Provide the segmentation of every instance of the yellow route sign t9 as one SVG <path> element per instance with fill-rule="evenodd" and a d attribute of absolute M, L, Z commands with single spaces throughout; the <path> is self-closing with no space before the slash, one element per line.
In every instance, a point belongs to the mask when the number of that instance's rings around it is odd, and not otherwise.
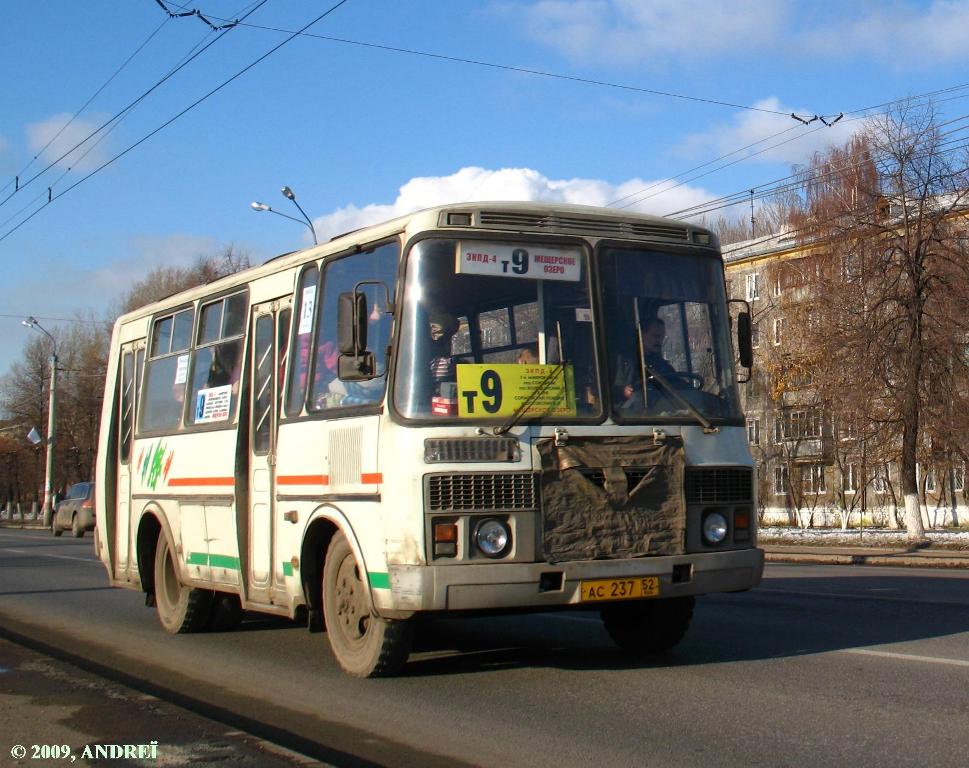
<path fill-rule="evenodd" d="M 522 414 L 522 418 L 553 416 L 576 416 L 576 408 L 573 369 L 571 365 L 513 364 L 459 364 L 456 368 L 457 381 L 458 415 L 464 418 L 501 418 L 513 416 L 526 401 L 533 398 Z"/>

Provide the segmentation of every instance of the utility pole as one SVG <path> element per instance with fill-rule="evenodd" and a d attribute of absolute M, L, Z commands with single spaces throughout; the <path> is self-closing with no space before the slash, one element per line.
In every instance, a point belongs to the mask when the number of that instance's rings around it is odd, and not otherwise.
<path fill-rule="evenodd" d="M 37 330 L 45 334 L 51 342 L 49 402 L 48 423 L 46 450 L 45 484 L 43 508 L 43 519 L 45 527 L 50 527 L 53 510 L 52 505 L 53 488 L 52 484 L 53 462 L 55 441 L 56 409 L 56 375 L 58 359 L 57 355 L 56 342 L 53 336 L 37 322 L 36 318 L 32 316 L 21 322 L 26 327 Z"/>

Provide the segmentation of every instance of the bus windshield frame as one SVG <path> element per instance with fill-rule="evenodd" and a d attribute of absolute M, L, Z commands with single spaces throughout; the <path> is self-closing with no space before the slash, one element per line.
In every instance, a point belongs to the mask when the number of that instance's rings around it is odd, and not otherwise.
<path fill-rule="evenodd" d="M 730 330 L 722 263 L 718 256 L 707 252 L 667 249 L 655 246 L 601 242 L 595 254 L 603 311 L 601 320 L 611 397 L 610 416 L 618 423 L 698 423 L 697 412 L 712 424 L 731 425 L 743 424 Z"/>
<path fill-rule="evenodd" d="M 529 423 L 601 423 L 604 413 L 590 264 L 591 249 L 584 240 L 470 233 L 466 235 L 429 235 L 413 242 L 407 252 L 399 340 L 392 389 L 393 410 L 403 421 L 436 425 L 452 423 L 499 425 L 513 420 Z"/>

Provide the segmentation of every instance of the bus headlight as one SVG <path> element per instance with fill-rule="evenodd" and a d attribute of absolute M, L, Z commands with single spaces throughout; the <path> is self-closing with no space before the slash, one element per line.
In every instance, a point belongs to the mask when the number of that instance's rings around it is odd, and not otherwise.
<path fill-rule="evenodd" d="M 709 512 L 704 517 L 702 523 L 702 535 L 705 542 L 711 545 L 715 545 L 721 543 L 726 537 L 728 530 L 728 524 L 724 515 L 719 512 Z"/>
<path fill-rule="evenodd" d="M 493 518 L 487 518 L 478 524 L 474 532 L 474 542 L 479 551 L 486 556 L 492 558 L 500 557 L 506 553 L 511 543 L 511 536 L 506 522 Z"/>

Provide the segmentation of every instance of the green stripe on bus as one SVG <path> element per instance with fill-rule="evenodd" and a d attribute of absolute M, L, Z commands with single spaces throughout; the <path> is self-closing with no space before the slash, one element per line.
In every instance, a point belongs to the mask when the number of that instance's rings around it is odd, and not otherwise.
<path fill-rule="evenodd" d="M 216 554 L 208 555 L 204 553 L 193 552 L 188 554 L 187 562 L 188 565 L 217 567 L 227 569 L 240 570 L 240 562 L 238 558 L 230 556 Z"/>
<path fill-rule="evenodd" d="M 294 572 L 292 563 L 288 561 L 284 561 L 282 564 L 283 574 L 288 577 L 293 576 Z"/>
<path fill-rule="evenodd" d="M 391 589 L 389 574 L 385 572 L 371 572 L 369 575 L 369 581 L 371 586 L 376 589 Z"/>

